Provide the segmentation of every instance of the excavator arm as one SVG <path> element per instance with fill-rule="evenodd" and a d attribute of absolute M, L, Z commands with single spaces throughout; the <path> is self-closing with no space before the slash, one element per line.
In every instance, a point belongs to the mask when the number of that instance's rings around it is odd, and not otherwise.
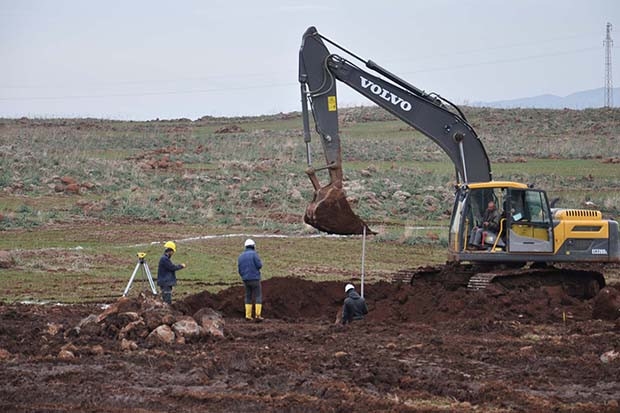
<path fill-rule="evenodd" d="M 452 161 L 455 167 L 457 184 L 463 184 L 492 181 L 492 176 L 489 159 L 482 143 L 459 109 L 455 105 L 435 94 L 428 94 L 412 85 L 373 62 L 364 60 L 319 34 L 314 27 L 310 27 L 303 36 L 299 57 L 299 76 L 302 98 L 302 115 L 304 123 L 304 138 L 307 147 L 308 173 L 315 190 L 315 197 L 306 210 L 305 222 L 325 232 L 344 234 L 359 234 L 368 229 L 365 223 L 354 214 L 347 201 L 342 186 L 341 144 L 338 129 L 338 117 L 336 80 L 341 81 L 422 133 L 439 145 Z M 310 147 L 309 111 L 313 114 L 317 133 L 320 137 L 327 165 L 320 168 L 313 168 Z M 382 77 L 371 74 L 338 55 L 331 54 L 325 45 L 324 40 L 364 63 L 366 67 Z M 328 168 L 330 180 L 328 185 L 321 187 L 315 171 Z"/>

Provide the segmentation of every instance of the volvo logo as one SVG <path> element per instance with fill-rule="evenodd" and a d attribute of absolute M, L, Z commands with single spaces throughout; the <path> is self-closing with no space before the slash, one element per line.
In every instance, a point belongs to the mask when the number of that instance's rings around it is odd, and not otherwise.
<path fill-rule="evenodd" d="M 367 79 L 362 76 L 360 76 L 361 85 L 363 89 L 368 89 L 372 93 L 378 96 L 394 105 L 399 107 L 404 111 L 410 111 L 412 108 L 412 104 L 402 98 L 383 88 L 379 85 Z"/>

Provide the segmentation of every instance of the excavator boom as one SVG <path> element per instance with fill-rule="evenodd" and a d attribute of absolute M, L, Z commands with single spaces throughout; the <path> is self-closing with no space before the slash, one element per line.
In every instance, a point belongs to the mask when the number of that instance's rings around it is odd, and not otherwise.
<path fill-rule="evenodd" d="M 448 101 L 435 94 L 428 94 L 404 81 L 372 61 L 365 61 L 318 33 L 314 27 L 310 27 L 303 36 L 299 57 L 299 78 L 302 96 L 302 113 L 304 121 L 304 133 L 308 154 L 308 174 L 315 190 L 314 199 L 307 209 L 305 218 L 306 222 L 323 231 L 342 234 L 360 234 L 368 226 L 354 214 L 347 202 L 342 183 L 343 178 L 340 140 L 338 128 L 338 117 L 336 80 L 344 83 L 419 131 L 439 145 L 454 163 L 457 183 L 489 182 L 492 178 L 489 160 L 483 145 L 459 109 Z M 310 139 L 308 101 L 315 121 L 316 130 L 320 137 L 326 161 L 326 167 L 313 168 L 309 145 Z M 324 40 L 364 63 L 375 75 L 362 69 L 340 56 L 330 53 L 325 45 Z M 321 187 L 315 171 L 328 168 L 330 181 L 326 186 Z"/>

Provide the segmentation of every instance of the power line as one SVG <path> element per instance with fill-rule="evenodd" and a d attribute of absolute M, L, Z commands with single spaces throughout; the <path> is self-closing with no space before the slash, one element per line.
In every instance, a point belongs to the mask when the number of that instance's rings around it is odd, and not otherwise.
<path fill-rule="evenodd" d="M 142 97 L 151 96 L 174 95 L 199 94 L 240 90 L 248 90 L 281 87 L 290 87 L 296 85 L 296 83 L 290 82 L 279 83 L 259 84 L 252 86 L 229 87 L 185 90 L 144 92 L 126 93 L 112 93 L 54 96 L 11 97 L 0 97 L 0 101 L 19 101 L 42 100 L 58 100 L 81 99 L 99 98 L 122 97 Z M 574 54 L 598 50 L 598 48 L 584 48 L 569 51 L 565 51 L 554 53 L 549 53 L 506 59 L 502 59 L 476 63 L 456 65 L 401 72 L 400 74 L 412 74 L 437 71 L 444 71 L 464 68 L 524 61 L 557 56 Z"/>
<path fill-rule="evenodd" d="M 403 72 L 400 74 L 411 74 L 435 71 L 449 70 L 456 69 L 488 65 L 499 64 L 538 59 L 556 56 L 568 55 L 599 50 L 599 48 L 591 47 L 592 48 L 575 49 L 577 50 L 541 54 L 514 58 L 494 60 L 490 61 L 475 63 L 464 64 L 453 66 L 439 67 L 417 70 L 413 71 Z"/>
<path fill-rule="evenodd" d="M 197 90 L 186 90 L 153 92 L 131 93 L 102 94 L 82 95 L 50 96 L 28 97 L 24 97 L 4 98 L 0 97 L 0 101 L 17 101 L 40 100 L 53 100 L 76 99 L 101 98 L 116 97 L 139 97 L 165 95 L 201 94 L 205 93 L 229 91 L 234 90 L 246 90 L 267 88 L 280 87 L 290 87 L 297 84 L 290 82 L 290 83 L 270 84 L 266 84 L 254 86 L 236 87 L 216 88 Z"/>
<path fill-rule="evenodd" d="M 452 57 L 460 55 L 469 55 L 477 53 L 508 49 L 534 45 L 539 46 L 546 43 L 550 43 L 571 38 L 579 38 L 592 37 L 596 34 L 593 32 L 586 32 L 588 33 L 573 34 L 571 35 L 554 37 L 542 40 L 543 39 L 530 42 L 508 43 L 510 44 L 496 45 L 482 48 L 470 49 L 461 49 L 454 52 L 449 52 L 423 56 L 416 56 L 414 60 L 425 60 L 448 56 Z"/>
<path fill-rule="evenodd" d="M 156 83 L 190 82 L 203 81 L 224 80 L 228 78 L 232 78 L 236 79 L 243 78 L 254 78 L 268 76 L 266 75 L 272 76 L 274 72 L 268 73 L 264 73 L 216 74 L 208 76 L 190 77 L 181 77 L 173 79 L 152 79 L 130 80 L 104 81 L 83 86 L 89 87 L 96 86 L 113 86 L 118 85 L 122 86 L 129 85 L 142 85 Z M 34 85 L 33 84 L 20 86 L 10 85 L 0 85 L 0 89 L 34 89 L 57 88 L 64 88 L 68 86 L 75 86 L 75 84 L 63 84 L 51 86 L 41 85 Z M 285 75 L 282 71 L 280 74 Z"/>
<path fill-rule="evenodd" d="M 221 80 L 231 78 L 235 79 L 270 76 L 276 75 L 287 76 L 285 73 L 267 72 L 261 73 L 241 73 L 217 74 L 206 76 L 178 78 L 172 79 L 145 79 L 123 80 L 93 83 L 88 85 L 83 85 L 83 87 L 93 87 L 123 85 L 144 85 L 158 83 L 187 82 Z M 486 52 L 532 45 L 538 45 L 571 38 L 590 36 L 590 32 L 579 33 L 565 36 L 559 36 L 533 42 L 527 42 L 511 43 L 475 49 L 457 50 L 456 52 L 442 53 L 426 56 L 417 56 L 414 60 L 422 60 L 435 59 L 439 57 L 448 56 L 469 55 L 481 52 Z M 75 83 L 69 84 L 57 84 L 52 86 L 46 85 L 0 85 L 0 89 L 53 89 L 71 87 L 76 87 Z M 477 63 L 473 63 L 465 66 L 454 66 L 457 68 L 507 62 L 525 60 L 532 58 L 538 58 L 538 56 L 530 57 L 526 56 L 524 57 L 511 59 Z M 436 69 L 426 69 L 421 72 L 433 70 Z M 394 60 L 388 59 L 389 62 Z M 448 71 L 451 67 L 446 68 Z M 411 73 L 419 73 L 417 72 L 408 72 Z M 445 70 L 441 68 L 437 70 Z"/>

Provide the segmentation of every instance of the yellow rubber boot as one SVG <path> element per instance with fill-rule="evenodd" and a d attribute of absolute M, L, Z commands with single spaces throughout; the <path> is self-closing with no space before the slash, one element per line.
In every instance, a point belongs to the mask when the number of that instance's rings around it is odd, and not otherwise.
<path fill-rule="evenodd" d="M 255 304 L 255 321 L 259 322 L 262 321 L 263 321 L 263 319 L 261 315 L 262 311 L 262 304 Z"/>
<path fill-rule="evenodd" d="M 245 304 L 245 316 L 246 320 L 252 320 L 252 304 Z"/>

